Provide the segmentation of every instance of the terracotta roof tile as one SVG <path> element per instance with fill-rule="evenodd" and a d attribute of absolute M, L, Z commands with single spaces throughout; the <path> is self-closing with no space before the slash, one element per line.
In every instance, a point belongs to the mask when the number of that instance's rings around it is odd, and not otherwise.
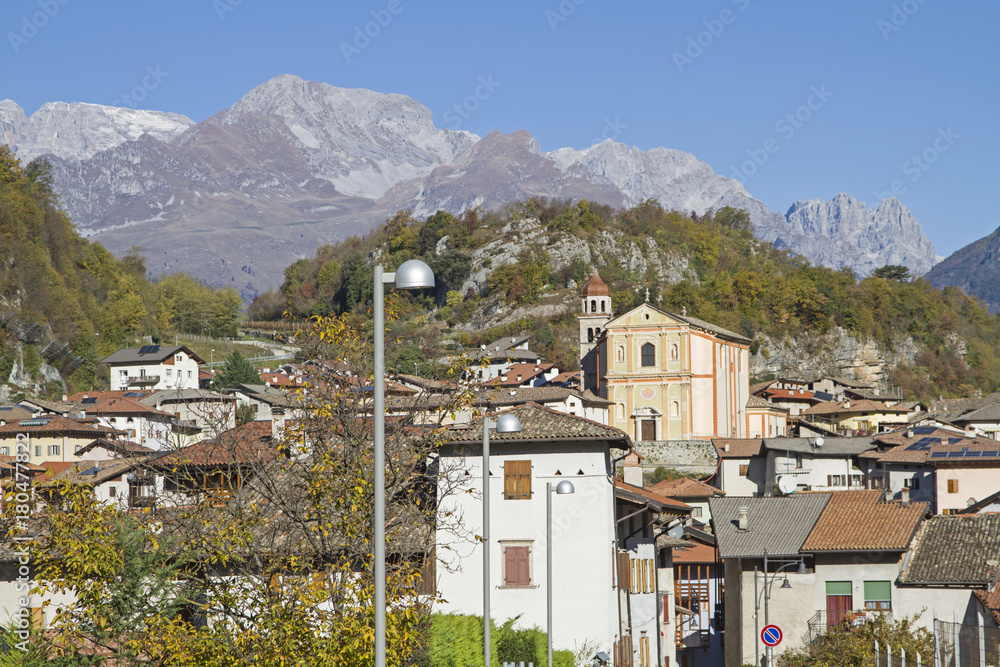
<path fill-rule="evenodd" d="M 572 440 L 608 440 L 614 448 L 631 449 L 632 444 L 628 435 L 621 430 L 603 425 L 591 420 L 559 412 L 535 403 L 530 403 L 502 412 L 517 416 L 523 429 L 516 433 L 491 433 L 490 442 L 517 441 Z M 452 427 L 450 441 L 454 443 L 482 443 L 482 417 L 476 419 L 469 425 L 458 427 Z M 490 415 L 495 419 L 496 415 Z"/>
<path fill-rule="evenodd" d="M 663 496 L 674 498 L 694 498 L 720 496 L 724 496 L 725 492 L 703 482 L 687 477 L 680 479 L 660 482 L 649 486 L 649 490 Z"/>
<path fill-rule="evenodd" d="M 615 484 L 616 488 L 616 493 L 621 492 L 641 497 L 654 502 L 665 508 L 679 510 L 690 513 L 691 506 L 681 501 L 666 497 L 652 490 L 632 485 L 624 482 L 620 480 L 616 480 Z"/>
<path fill-rule="evenodd" d="M 276 445 L 271 442 L 272 430 L 273 426 L 271 421 L 253 421 L 223 432 L 215 439 L 198 443 L 175 451 L 157 460 L 157 466 L 212 466 L 268 462 L 278 457 L 279 453 Z"/>
<path fill-rule="evenodd" d="M 878 489 L 834 492 L 802 547 L 802 551 L 855 551 L 868 550 L 905 551 L 928 509 L 927 503 L 911 503 L 907 508 L 896 502 L 881 502 L 882 492 Z"/>
<path fill-rule="evenodd" d="M 760 455 L 762 451 L 764 442 L 762 438 L 741 439 L 735 438 L 716 438 L 711 440 L 720 458 L 748 458 Z M 727 443 L 730 449 L 726 451 Z"/>
<path fill-rule="evenodd" d="M 994 581 L 998 572 L 997 558 L 1000 553 L 1000 514 L 933 516 L 925 522 L 918 535 L 907 567 L 900 577 L 901 583 L 916 584 L 953 584 L 988 585 Z"/>

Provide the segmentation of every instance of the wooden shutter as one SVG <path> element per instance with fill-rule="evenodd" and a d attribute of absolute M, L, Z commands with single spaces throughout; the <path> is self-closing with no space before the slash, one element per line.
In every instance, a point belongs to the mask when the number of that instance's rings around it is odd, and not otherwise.
<path fill-rule="evenodd" d="M 504 479 L 505 499 L 531 499 L 531 460 L 521 460 L 519 461 L 507 461 L 505 464 L 505 477 Z"/>
<path fill-rule="evenodd" d="M 947 489 L 949 493 L 958 493 L 958 479 L 947 479 Z"/>
<path fill-rule="evenodd" d="M 510 586 L 525 586 L 530 585 L 529 554 L 529 547 L 525 546 L 507 546 L 504 548 L 505 568 L 505 585 Z"/>
<path fill-rule="evenodd" d="M 617 556 L 618 589 L 622 590 L 631 589 L 631 584 L 630 560 L 628 552 L 619 552 Z"/>

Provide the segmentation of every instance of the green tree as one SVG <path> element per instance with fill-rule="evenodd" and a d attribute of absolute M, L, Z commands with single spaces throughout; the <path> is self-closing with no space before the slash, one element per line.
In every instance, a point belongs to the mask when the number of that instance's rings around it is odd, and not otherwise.
<path fill-rule="evenodd" d="M 239 384 L 259 384 L 261 380 L 259 371 L 240 353 L 239 349 L 234 349 L 227 357 L 223 368 L 217 375 L 213 383 L 217 389 L 221 389 L 235 386 Z"/>
<path fill-rule="evenodd" d="M 899 265 L 886 265 L 875 270 L 871 273 L 875 277 L 891 281 L 904 282 L 908 282 L 910 278 L 909 271 L 907 267 Z"/>

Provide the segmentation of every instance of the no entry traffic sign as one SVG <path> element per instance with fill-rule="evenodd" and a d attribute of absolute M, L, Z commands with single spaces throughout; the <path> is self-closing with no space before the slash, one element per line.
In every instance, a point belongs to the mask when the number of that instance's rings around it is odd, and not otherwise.
<path fill-rule="evenodd" d="M 781 629 L 774 624 L 765 626 L 761 632 L 761 638 L 764 644 L 769 647 L 774 647 L 780 644 L 783 636 Z"/>

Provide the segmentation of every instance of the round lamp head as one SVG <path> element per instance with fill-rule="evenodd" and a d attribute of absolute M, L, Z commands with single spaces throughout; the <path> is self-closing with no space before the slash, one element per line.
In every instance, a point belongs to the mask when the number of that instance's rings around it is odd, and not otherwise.
<path fill-rule="evenodd" d="M 433 271 L 424 261 L 413 259 L 405 262 L 398 267 L 395 272 L 395 287 L 398 289 L 422 289 L 436 286 Z"/>
<path fill-rule="evenodd" d="M 502 414 L 496 421 L 496 433 L 516 433 L 521 432 L 522 428 L 520 421 L 515 415 L 509 414 Z"/>
<path fill-rule="evenodd" d="M 559 483 L 556 487 L 556 493 L 561 495 L 568 494 L 573 494 L 575 490 L 574 485 L 569 480 L 564 480 Z"/>

